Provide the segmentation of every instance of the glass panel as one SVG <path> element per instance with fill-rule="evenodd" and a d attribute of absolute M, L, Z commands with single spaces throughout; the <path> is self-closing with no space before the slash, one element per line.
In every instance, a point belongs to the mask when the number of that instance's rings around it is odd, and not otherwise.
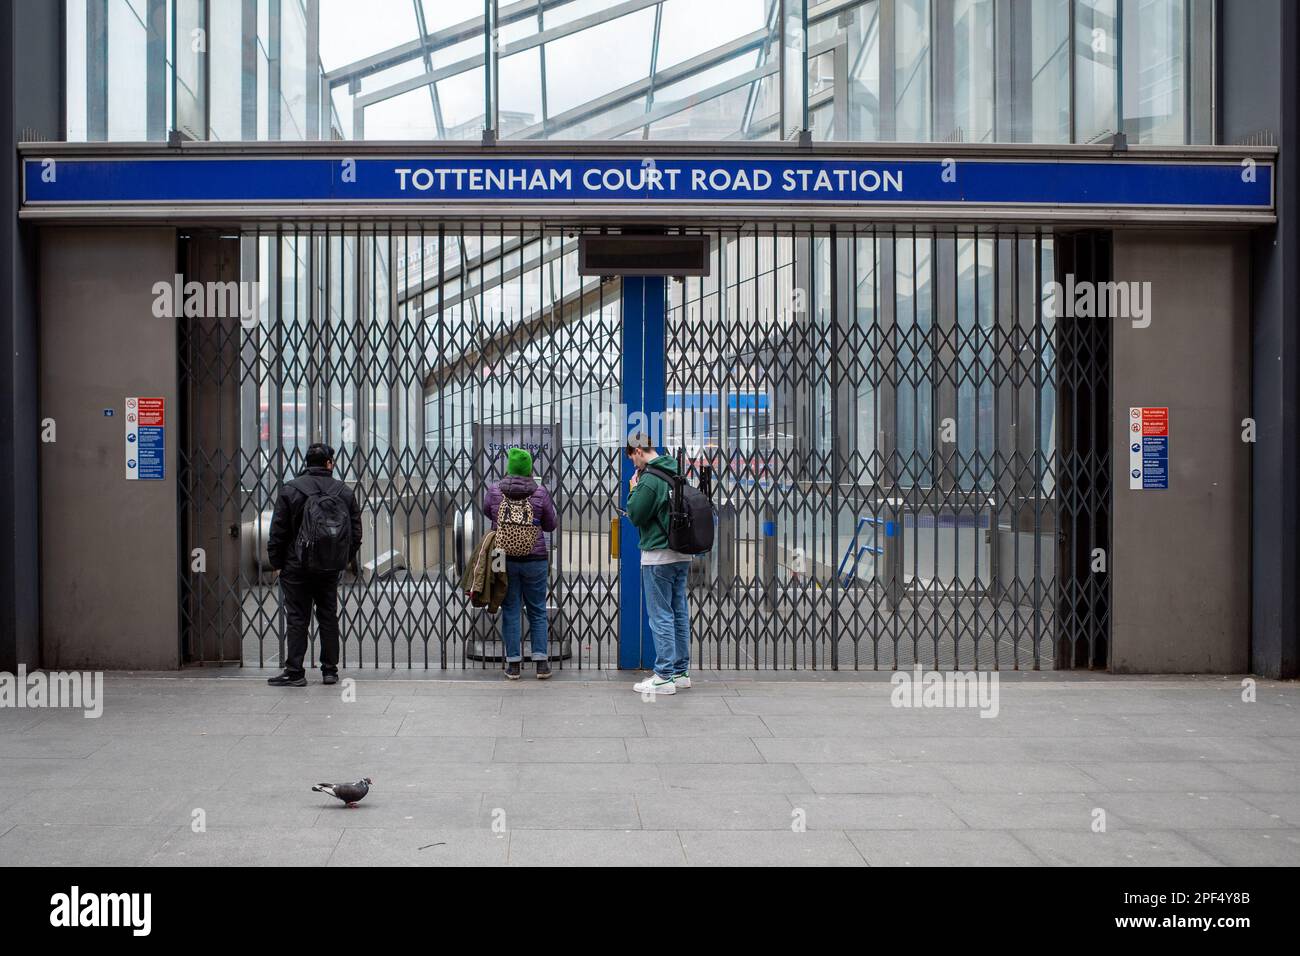
<path fill-rule="evenodd" d="M 951 138 L 966 142 L 991 142 L 993 137 L 994 70 L 993 53 L 994 0 L 955 0 L 951 8 L 951 23 L 953 35 L 953 45 L 951 69 L 953 105 Z M 950 131 L 936 130 L 937 137 L 942 138 L 950 135 Z"/>
<path fill-rule="evenodd" d="M 82 142 L 88 140 L 87 87 L 87 0 L 67 0 L 66 11 L 66 40 L 65 59 L 66 81 L 66 136 L 68 141 Z"/>
<path fill-rule="evenodd" d="M 895 51 L 896 59 L 894 73 L 896 140 L 903 142 L 926 142 L 930 140 L 931 101 L 930 90 L 930 0 L 895 0 Z"/>
<path fill-rule="evenodd" d="M 1116 9 L 1117 0 L 1076 0 L 1075 49 L 1075 140 L 1084 143 L 1118 132 L 1117 110 L 1116 55 L 1118 44 Z"/>
<path fill-rule="evenodd" d="M 418 29 L 412 0 L 367 0 L 363 4 L 350 0 L 319 0 L 321 21 L 319 45 L 321 64 L 326 71 L 333 70 L 418 38 Z M 455 20 L 467 18 L 463 3 L 424 3 L 427 29 L 434 30 L 446 25 L 431 21 L 443 10 Z M 213 6 L 229 5 L 238 6 L 238 0 L 215 0 Z M 481 16 L 483 4 L 479 2 L 470 5 Z M 285 6 L 298 0 L 281 0 Z"/>
<path fill-rule="evenodd" d="M 766 20 L 766 0 L 714 0 L 708 3 L 701 3 L 696 0 L 666 0 L 662 7 L 657 64 L 657 69 L 662 70 L 723 45 L 730 40 L 764 28 Z M 546 21 L 550 25 L 550 14 Z"/>
<path fill-rule="evenodd" d="M 1037 0 L 1032 6 L 1032 36 L 1031 69 L 1032 131 L 1030 139 L 1034 142 L 1069 143 L 1069 0 Z"/>
<path fill-rule="evenodd" d="M 783 89 L 781 139 L 787 139 L 808 128 L 807 103 L 807 0 L 781 0 L 783 20 L 782 27 L 781 66 Z"/>
<path fill-rule="evenodd" d="M 202 51 L 194 49 L 201 34 L 196 34 L 202 27 L 203 3 L 199 0 L 178 0 L 175 4 L 175 98 L 173 127 L 197 140 L 206 139 L 204 109 L 204 56 Z"/>
<path fill-rule="evenodd" d="M 503 138 L 542 121 L 541 53 L 537 47 L 500 59 L 500 99 L 498 113 L 499 133 Z"/>
<path fill-rule="evenodd" d="M 208 45 L 211 75 L 220 81 L 213 84 L 210 99 L 210 138 L 214 140 L 235 141 L 242 139 L 242 83 L 238 81 L 242 74 L 242 2 L 218 2 L 207 5 L 212 22 L 208 31 Z"/>
<path fill-rule="evenodd" d="M 149 139 L 146 121 L 147 32 L 143 10 L 146 0 L 109 0 L 107 26 L 107 139 L 121 141 L 143 141 Z"/>
<path fill-rule="evenodd" d="M 649 74 L 655 15 L 653 7 L 642 10 L 552 41 L 546 45 L 546 72 L 548 110 L 554 115 L 641 79 L 646 79 Z"/>
<path fill-rule="evenodd" d="M 862 0 L 845 4 L 837 0 L 671 0 L 605 21 L 614 0 L 571 0 L 541 11 L 506 4 L 520 16 L 500 28 L 502 47 L 548 30 L 582 22 L 580 31 L 502 58 L 498 123 L 504 137 L 752 139 L 793 134 L 806 126 L 819 138 L 853 141 L 1087 142 L 1122 129 L 1135 144 L 1209 143 L 1214 139 L 1214 0 L 942 0 Z M 244 0 L 167 0 L 158 21 L 176 21 L 162 87 L 175 125 L 195 137 L 234 141 L 255 128 L 258 139 L 305 137 L 309 102 L 324 99 L 319 133 L 353 135 L 353 102 L 434 70 L 459 69 L 419 96 L 404 93 L 369 106 L 364 137 L 477 139 L 484 125 L 483 35 L 437 32 L 482 19 L 478 0 L 456 2 L 320 0 L 320 63 L 308 63 L 307 0 L 281 0 L 274 25 L 269 0 L 256 0 L 255 77 L 244 78 Z M 68 135 L 74 139 L 138 139 L 160 135 L 158 86 L 149 98 L 147 0 L 66 0 Z M 672 83 L 651 80 L 651 63 L 660 75 L 741 38 L 753 45 Z M 778 66 L 782 58 L 808 65 L 755 80 L 742 96 L 717 87 L 757 66 Z M 320 67 L 336 71 L 387 52 L 381 67 L 334 75 L 326 92 Z M 207 60 L 190 45 L 203 9 L 211 10 L 205 34 Z M 648 109 L 659 114 L 647 127 L 630 125 Z M 629 98 L 616 103 L 608 94 L 629 88 Z M 663 115 L 675 101 L 686 107 L 681 114 Z M 542 122 L 567 112 L 566 126 Z M 426 45 L 421 45 L 418 11 L 424 16 Z"/>
<path fill-rule="evenodd" d="M 308 81 L 305 14 L 301 5 L 302 0 L 281 0 L 281 53 L 280 60 L 281 82 L 280 125 L 279 138 L 285 140 L 300 140 L 306 138 L 307 123 L 306 108 L 308 93 Z"/>
<path fill-rule="evenodd" d="M 1124 131 L 1132 143 L 1168 145 L 1185 142 L 1185 110 L 1183 73 L 1184 51 L 1184 0 L 1121 0 L 1123 46 L 1121 87 Z"/>

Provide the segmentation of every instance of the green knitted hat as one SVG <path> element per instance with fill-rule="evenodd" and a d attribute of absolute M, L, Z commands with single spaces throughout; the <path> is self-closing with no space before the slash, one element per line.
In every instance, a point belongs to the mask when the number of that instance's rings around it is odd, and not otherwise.
<path fill-rule="evenodd" d="M 533 463 L 532 455 L 526 450 L 518 447 L 507 450 L 507 474 L 528 477 L 532 475 Z"/>

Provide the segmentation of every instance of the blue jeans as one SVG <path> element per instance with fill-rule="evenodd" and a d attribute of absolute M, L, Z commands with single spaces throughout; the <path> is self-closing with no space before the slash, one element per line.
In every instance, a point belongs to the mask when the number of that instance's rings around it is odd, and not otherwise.
<path fill-rule="evenodd" d="M 508 585 L 502 605 L 502 636 L 508 663 L 522 660 L 520 602 L 527 606 L 533 660 L 548 660 L 548 620 L 547 615 L 548 561 L 506 559 Z"/>
<path fill-rule="evenodd" d="M 687 591 L 687 584 L 690 562 L 683 561 L 669 564 L 641 566 L 642 585 L 647 613 L 656 651 L 655 673 L 662 679 L 688 672 L 691 640 Z"/>

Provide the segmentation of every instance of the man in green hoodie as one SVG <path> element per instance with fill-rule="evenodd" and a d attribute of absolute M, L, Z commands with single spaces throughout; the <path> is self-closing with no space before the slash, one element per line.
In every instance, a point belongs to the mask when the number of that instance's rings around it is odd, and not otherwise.
<path fill-rule="evenodd" d="M 629 437 L 625 451 L 636 467 L 627 501 L 627 515 L 638 531 L 643 595 L 656 650 L 654 674 L 633 686 L 638 693 L 671 694 L 691 686 L 689 671 L 690 631 L 687 583 L 691 557 L 668 548 L 669 503 L 670 487 L 668 481 L 646 469 L 650 466 L 675 475 L 680 472 L 673 457 L 659 454 L 643 432 Z"/>

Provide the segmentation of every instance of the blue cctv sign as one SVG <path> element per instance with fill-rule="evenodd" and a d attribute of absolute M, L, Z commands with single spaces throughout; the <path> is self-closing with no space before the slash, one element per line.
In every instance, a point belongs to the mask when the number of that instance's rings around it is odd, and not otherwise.
<path fill-rule="evenodd" d="M 1267 162 L 1032 159 L 936 159 L 932 160 L 624 158 L 566 159 L 480 156 L 395 159 L 208 157 L 190 155 L 168 158 L 24 160 L 24 203 L 27 207 L 122 203 L 214 204 L 303 203 L 326 204 L 584 203 L 644 205 L 648 203 L 757 204 L 977 205 L 1088 208 L 1156 207 L 1271 211 L 1273 202 L 1273 167 Z"/>

